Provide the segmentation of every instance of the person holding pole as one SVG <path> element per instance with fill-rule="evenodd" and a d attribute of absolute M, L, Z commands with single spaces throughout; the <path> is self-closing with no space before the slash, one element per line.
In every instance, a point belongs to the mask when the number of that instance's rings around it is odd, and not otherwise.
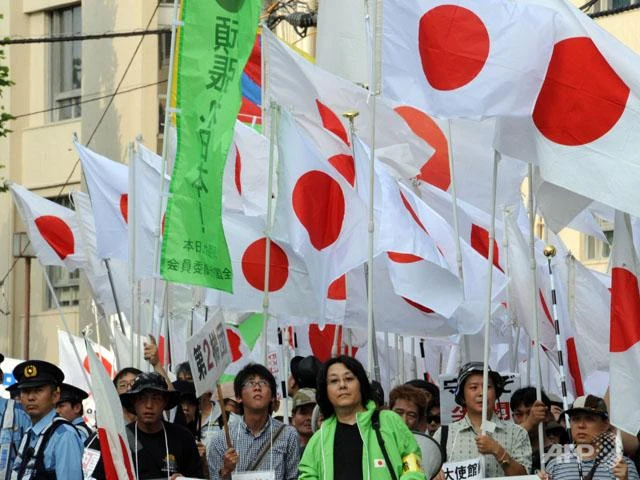
<path fill-rule="evenodd" d="M 212 432 L 211 441 L 207 452 L 210 476 L 212 480 L 240 478 L 246 473 L 248 477 L 252 472 L 260 470 L 268 478 L 279 480 L 293 480 L 298 478 L 299 446 L 297 433 L 295 429 L 271 417 L 273 401 L 276 397 L 276 382 L 274 377 L 266 367 L 260 364 L 250 363 L 237 373 L 234 382 L 234 392 L 239 404 L 242 417 L 229 426 L 225 424 L 225 431 Z"/>
<path fill-rule="evenodd" d="M 202 478 L 202 467 L 194 437 L 185 427 L 167 422 L 163 420 L 163 412 L 178 405 L 180 394 L 177 390 L 169 390 L 166 380 L 157 372 L 140 374 L 135 380 L 130 390 L 120 395 L 122 405 L 128 410 L 136 415 L 136 421 L 127 425 L 127 433 L 137 478 L 141 480 L 184 476 Z"/>
<path fill-rule="evenodd" d="M 458 375 L 458 384 L 455 396 L 456 404 L 466 408 L 466 414 L 463 419 L 450 425 L 444 425 L 435 433 L 434 438 L 442 445 L 446 455 L 446 461 L 451 462 L 471 459 L 484 455 L 485 459 L 485 478 L 508 476 L 526 475 L 531 467 L 532 448 L 526 430 L 510 421 L 501 420 L 494 413 L 495 402 L 504 391 L 504 379 L 499 373 L 489 369 L 489 381 L 487 391 L 488 418 L 483 422 L 482 416 L 483 404 L 483 374 L 484 364 L 480 362 L 471 362 L 462 366 Z M 484 429 L 488 434 L 481 434 Z M 481 427 L 485 422 L 485 428 Z"/>

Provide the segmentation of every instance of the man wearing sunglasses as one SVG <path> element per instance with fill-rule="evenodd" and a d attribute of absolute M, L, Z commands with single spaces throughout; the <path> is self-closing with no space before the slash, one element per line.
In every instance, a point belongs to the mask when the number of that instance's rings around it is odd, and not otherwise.
<path fill-rule="evenodd" d="M 300 453 L 297 432 L 293 427 L 284 425 L 271 417 L 273 401 L 276 397 L 276 381 L 270 371 L 261 364 L 248 364 L 237 375 L 234 381 L 234 392 L 240 407 L 241 419 L 229 426 L 232 445 L 228 445 L 223 431 L 213 432 L 208 450 L 208 463 L 211 480 L 230 479 L 232 475 L 240 477 L 241 474 L 261 470 L 275 480 L 293 480 L 297 478 Z"/>

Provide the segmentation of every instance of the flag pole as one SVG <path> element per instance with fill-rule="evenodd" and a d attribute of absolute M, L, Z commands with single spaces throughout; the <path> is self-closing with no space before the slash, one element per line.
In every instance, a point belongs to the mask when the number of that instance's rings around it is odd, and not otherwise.
<path fill-rule="evenodd" d="M 124 323 L 121 310 L 119 304 L 114 282 L 111 270 L 109 259 L 103 259 L 106 269 L 114 301 L 116 312 L 121 330 L 124 336 L 126 333 Z"/>
<path fill-rule="evenodd" d="M 509 318 L 511 327 L 512 327 L 511 332 L 513 343 L 511 350 L 512 354 L 511 361 L 511 371 L 516 373 L 519 363 L 518 361 L 519 357 L 519 348 L 521 329 L 521 324 L 517 316 L 513 314 L 513 307 L 510 301 L 510 285 L 507 281 L 507 298 L 508 302 L 507 307 L 507 314 Z M 507 277 L 511 279 L 510 272 L 510 258 L 508 249 L 509 245 L 507 234 L 503 236 L 503 248 Z M 507 214 L 507 209 L 503 208 L 503 222 Z M 513 326 L 515 326 L 515 338 L 514 335 L 514 331 Z"/>
<path fill-rule="evenodd" d="M 161 169 L 159 184 L 159 195 L 156 213 L 154 255 L 154 279 L 152 289 L 151 303 L 152 307 L 151 311 L 152 319 L 156 301 L 158 280 L 160 261 L 160 244 L 162 236 L 162 208 L 165 198 L 168 194 L 165 190 L 165 178 L 167 171 L 168 141 L 168 135 L 170 131 L 170 121 L 172 113 L 176 113 L 180 110 L 171 106 L 171 98 L 174 84 L 175 56 L 177 27 L 182 25 L 178 5 L 181 0 L 174 0 L 173 3 L 171 27 L 171 40 L 166 97 L 165 104 Z"/>
<path fill-rule="evenodd" d="M 136 172 L 134 154 L 134 145 L 132 141 L 128 145 L 128 163 L 129 167 L 128 176 L 128 205 L 127 209 L 128 229 L 129 263 L 129 281 L 131 300 L 131 315 L 130 324 L 134 333 L 138 331 L 138 337 L 132 336 L 133 347 L 135 354 L 132 358 L 134 367 L 139 368 L 140 334 L 141 327 L 138 291 L 136 277 L 135 244 L 136 216 L 136 203 L 135 176 Z"/>
<path fill-rule="evenodd" d="M 416 346 L 416 337 L 411 337 L 411 360 L 412 358 L 411 365 L 411 378 L 416 380 L 417 376 L 417 360 L 415 348 Z"/>
<path fill-rule="evenodd" d="M 289 425 L 288 407 L 288 403 L 287 382 L 288 378 L 287 357 L 285 343 L 288 343 L 288 334 L 283 341 L 283 333 L 282 328 L 278 327 L 278 340 L 283 366 L 282 370 L 281 385 L 283 408 L 283 422 L 285 425 Z"/>
<path fill-rule="evenodd" d="M 533 165 L 528 163 L 528 206 L 530 226 L 529 236 L 530 266 L 532 278 L 532 290 L 531 294 L 532 302 L 532 310 L 534 333 L 533 346 L 535 374 L 536 378 L 536 400 L 541 401 L 542 388 L 541 384 L 540 359 L 539 328 L 537 312 L 538 298 L 537 275 L 537 271 L 535 255 L 535 214 L 533 192 Z M 544 474 L 544 429 L 541 422 L 538 426 L 538 438 L 541 463 L 541 470 Z"/>
<path fill-rule="evenodd" d="M 500 159 L 500 155 L 498 151 L 494 150 L 492 166 L 491 189 L 491 215 L 489 229 L 489 249 L 487 262 L 488 268 L 486 308 L 484 339 L 483 372 L 483 391 L 482 420 L 481 431 L 483 435 L 486 433 L 488 424 L 488 384 L 489 378 L 488 374 L 489 364 L 490 336 L 491 327 L 492 309 L 493 304 L 492 299 L 493 268 L 494 258 L 494 248 L 492 248 L 495 240 L 495 223 L 496 205 L 498 164 Z"/>
<path fill-rule="evenodd" d="M 77 361 L 88 387 L 91 388 L 91 384 L 89 380 L 78 350 L 65 317 L 57 296 L 50 279 L 45 266 L 42 266 L 42 271 L 50 293 L 54 301 L 55 307 L 58 311 L 65 330 L 68 336 L 69 341 L 71 344 Z"/>
<path fill-rule="evenodd" d="M 268 171 L 267 198 L 267 212 L 265 222 L 265 236 L 266 240 L 265 245 L 264 287 L 263 306 L 263 328 L 261 340 L 263 365 L 267 365 L 267 350 L 268 346 L 267 337 L 269 318 L 269 301 L 270 257 L 273 207 L 273 187 L 274 167 L 275 149 L 280 110 L 280 106 L 272 102 L 269 107 L 270 113 L 270 128 L 269 137 L 270 141 L 269 148 Z"/>
<path fill-rule="evenodd" d="M 367 283 L 367 319 L 368 341 L 368 371 L 369 377 L 380 382 L 380 371 L 377 351 L 373 305 L 373 276 L 374 234 L 375 229 L 374 210 L 375 158 L 376 138 L 376 108 L 377 100 L 380 90 L 380 78 L 378 66 L 381 50 L 381 24 L 382 8 L 379 0 L 368 0 L 365 22 L 369 30 L 369 38 L 371 42 L 370 89 L 371 110 L 370 153 L 369 178 L 369 214 L 368 231 L 369 235 L 368 248 L 368 259 L 365 265 L 365 276 Z M 372 15 L 375 23 L 371 25 Z"/>
<path fill-rule="evenodd" d="M 558 361 L 559 371 L 561 386 L 563 406 L 564 411 L 568 410 L 568 400 L 566 382 L 566 373 L 564 363 L 562 345 L 557 306 L 557 299 L 553 272 L 551 263 L 557 252 L 555 246 L 551 245 L 548 245 L 544 248 L 543 253 L 547 259 L 551 292 L 552 308 L 552 315 L 554 323 Z M 569 430 L 570 426 L 570 421 L 569 416 L 565 413 L 566 429 Z"/>

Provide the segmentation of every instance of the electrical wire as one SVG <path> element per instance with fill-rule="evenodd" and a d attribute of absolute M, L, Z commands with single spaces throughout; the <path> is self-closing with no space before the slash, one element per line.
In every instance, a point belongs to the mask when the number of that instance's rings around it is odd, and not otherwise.
<path fill-rule="evenodd" d="M 71 42 L 75 41 L 96 40 L 108 38 L 114 38 L 153 35 L 172 32 L 170 28 L 159 28 L 150 30 L 138 30 L 123 32 L 106 32 L 99 34 L 76 34 L 56 36 L 34 37 L 30 38 L 26 37 L 17 37 L 0 39 L 0 45 L 33 44 L 50 43 Z"/>
<path fill-rule="evenodd" d="M 145 37 L 143 33 L 131 57 L 113 94 L 110 96 L 110 100 L 104 109 L 102 114 L 85 145 L 89 146 L 95 134 L 101 125 L 121 86 L 138 52 Z M 26 251 L 30 244 L 28 240 L 20 253 L 20 256 L 15 258 L 9 269 L 0 281 L 0 286 L 3 286 L 5 282 L 15 267 L 20 257 Z M 59 197 L 68 185 L 79 163 L 79 158 L 74 164 L 71 171 L 60 189 L 57 195 Z M 160 3 L 158 2 L 144 30 L 149 30 L 149 28 L 158 11 Z"/>

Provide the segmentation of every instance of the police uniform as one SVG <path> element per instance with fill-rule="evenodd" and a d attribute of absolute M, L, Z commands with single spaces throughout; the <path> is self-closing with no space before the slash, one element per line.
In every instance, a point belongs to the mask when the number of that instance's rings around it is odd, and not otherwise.
<path fill-rule="evenodd" d="M 83 480 L 82 463 L 83 447 L 80 436 L 74 426 L 69 422 L 57 416 L 53 405 L 51 410 L 27 429 L 20 445 L 12 471 L 11 480 L 31 480 L 50 479 Z M 14 368 L 13 374 L 17 381 L 17 389 L 22 390 L 47 385 L 59 386 L 64 378 L 64 373 L 56 366 L 47 362 L 35 360 L 23 362 Z"/>
<path fill-rule="evenodd" d="M 68 402 L 72 405 L 80 404 L 89 396 L 87 392 L 70 384 L 64 383 L 60 385 L 60 399 L 57 404 Z M 80 416 L 70 421 L 78 431 L 81 437 L 83 443 L 93 434 L 93 430 L 86 424 L 81 416 Z"/>
<path fill-rule="evenodd" d="M 0 480 L 5 480 L 10 477 L 13 464 L 24 432 L 31 426 L 31 422 L 27 414 L 18 405 L 14 400 L 8 400 L 0 397 Z M 0 353 L 0 363 L 4 360 L 4 356 Z M 4 375 L 0 368 L 0 378 Z"/>

